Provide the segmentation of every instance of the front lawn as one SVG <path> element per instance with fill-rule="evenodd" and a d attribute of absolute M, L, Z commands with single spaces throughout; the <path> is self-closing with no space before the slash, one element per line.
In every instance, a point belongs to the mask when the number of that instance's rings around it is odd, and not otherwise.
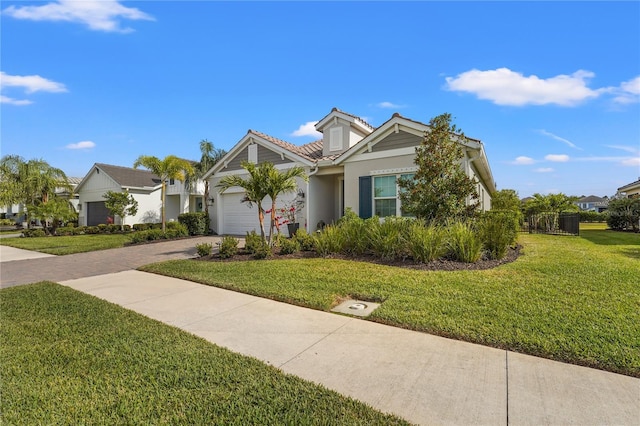
<path fill-rule="evenodd" d="M 22 249 L 41 252 L 56 255 L 63 255 L 122 247 L 131 240 L 130 234 L 90 234 L 86 235 L 64 236 L 31 237 L 27 238 L 6 238 L 0 239 L 0 244 Z"/>
<path fill-rule="evenodd" d="M 141 269 L 323 310 L 328 310 L 343 298 L 352 297 L 385 302 L 369 318 L 375 321 L 491 346 L 640 377 L 640 235 L 600 230 L 583 230 L 579 237 L 520 234 L 520 243 L 524 246 L 523 255 L 516 261 L 491 270 L 475 271 L 418 271 L 366 263 L 332 259 L 303 259 L 236 262 L 215 262 L 180 260 L 148 265 Z"/>
<path fill-rule="evenodd" d="M 5 424 L 218 424 L 222 425 L 267 424 L 407 424 L 398 418 L 383 414 L 361 403 L 314 384 L 281 372 L 254 359 L 233 353 L 192 335 L 83 293 L 52 283 L 40 283 L 0 290 L 2 320 L 0 327 L 0 411 Z"/>

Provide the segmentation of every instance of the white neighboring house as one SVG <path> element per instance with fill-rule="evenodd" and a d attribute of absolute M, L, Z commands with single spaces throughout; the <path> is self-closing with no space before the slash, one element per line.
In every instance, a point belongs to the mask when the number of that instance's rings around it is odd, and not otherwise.
<path fill-rule="evenodd" d="M 581 211 L 587 211 L 602 212 L 607 210 L 609 201 L 608 197 L 600 197 L 593 195 L 583 197 L 578 200 L 574 203 L 579 207 Z"/>
<path fill-rule="evenodd" d="M 134 216 L 126 216 L 124 224 L 132 225 L 138 223 L 156 223 L 161 221 L 161 178 L 147 170 L 95 163 L 76 189 L 79 196 L 79 225 L 93 226 L 106 223 L 111 215 L 105 205 L 104 194 L 109 191 L 120 192 L 127 190 L 138 201 L 138 213 Z M 194 185 L 187 191 L 184 184 L 179 181 L 169 180 L 166 185 L 166 221 L 177 220 L 178 215 L 184 213 L 202 211 L 204 199 L 204 183 L 200 182 Z M 120 218 L 115 217 L 114 223 L 121 224 Z"/>
<path fill-rule="evenodd" d="M 427 124 L 406 118 L 397 113 L 379 127 L 374 128 L 361 118 L 335 108 L 314 126 L 324 139 L 300 146 L 251 130 L 203 177 L 210 181 L 210 192 L 215 206 L 209 209 L 212 229 L 218 234 L 233 234 L 242 235 L 252 230 L 259 232 L 258 217 L 255 206 L 251 208 L 242 202 L 244 191 L 240 188 L 231 188 L 221 194 L 216 186 L 222 177 L 237 174 L 246 179 L 248 175 L 240 165 L 245 160 L 257 164 L 267 161 L 273 163 L 278 170 L 285 170 L 295 165 L 303 166 L 309 177 L 308 183 L 298 178 L 298 193 L 282 194 L 278 199 L 278 208 L 295 199 L 303 202 L 303 208 L 296 214 L 295 223 L 311 232 L 342 217 L 348 207 L 364 219 L 376 215 L 381 217 L 402 215 L 397 178 L 413 174 L 417 169 L 414 160 L 416 147 L 420 145 L 426 132 L 430 129 Z M 496 188 L 482 142 L 471 138 L 460 142 L 464 151 L 459 163 L 468 175 L 476 179 L 481 210 L 490 210 L 491 198 Z M 271 202 L 266 198 L 263 208 L 270 209 Z M 268 218 L 264 226 L 268 230 Z"/>

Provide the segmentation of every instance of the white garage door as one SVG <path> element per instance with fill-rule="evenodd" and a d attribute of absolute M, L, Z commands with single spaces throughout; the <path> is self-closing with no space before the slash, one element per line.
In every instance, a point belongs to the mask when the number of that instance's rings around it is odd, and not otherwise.
<path fill-rule="evenodd" d="M 227 193 L 222 195 L 222 207 L 223 211 L 222 226 L 222 234 L 243 235 L 253 230 L 260 235 L 260 229 L 258 217 L 258 209 L 255 203 L 251 207 L 246 203 L 240 202 L 244 197 L 244 193 Z M 295 192 L 291 194 L 284 194 L 278 197 L 278 206 L 281 206 L 285 201 L 289 201 L 295 198 Z M 270 214 L 265 214 L 264 228 L 267 235 L 269 232 L 269 226 Z M 263 200 L 263 208 L 268 211 L 271 207 L 271 199 L 268 197 Z"/>
<path fill-rule="evenodd" d="M 260 234 L 257 205 L 253 204 L 250 208 L 248 203 L 240 202 L 244 197 L 244 193 L 233 193 L 229 194 L 223 194 L 222 198 L 223 210 L 223 234 L 244 235 L 252 230 Z M 266 233 L 268 227 L 265 222 L 265 227 Z"/>

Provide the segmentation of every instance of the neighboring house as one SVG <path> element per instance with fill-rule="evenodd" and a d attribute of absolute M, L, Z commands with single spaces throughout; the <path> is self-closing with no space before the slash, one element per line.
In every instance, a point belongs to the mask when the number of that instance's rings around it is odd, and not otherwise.
<path fill-rule="evenodd" d="M 618 188 L 618 194 L 619 194 L 625 197 L 632 198 L 640 197 L 640 178 L 639 180 Z"/>
<path fill-rule="evenodd" d="M 365 218 L 377 215 L 381 217 L 401 215 L 398 178 L 413 174 L 417 169 L 414 160 L 416 147 L 420 145 L 429 125 L 406 118 L 397 113 L 376 129 L 360 118 L 335 108 L 314 126 L 323 134 L 323 139 L 300 147 L 253 130 L 249 131 L 203 178 L 209 179 L 214 206 L 210 210 L 211 226 L 216 233 L 242 235 L 251 230 L 259 231 L 257 210 L 242 202 L 244 191 L 240 188 L 232 188 L 220 194 L 216 186 L 224 175 L 247 175 L 240 163 L 247 161 L 258 163 L 269 161 L 282 171 L 296 165 L 304 166 L 309 176 L 308 182 L 298 179 L 298 193 L 282 194 L 278 200 L 279 206 L 296 200 L 304 204 L 296 219 L 299 224 L 311 232 L 342 217 L 346 209 L 350 208 L 361 217 Z M 482 143 L 474 138 L 460 142 L 465 152 L 460 164 L 468 175 L 476 178 L 481 210 L 490 209 L 491 195 L 496 188 Z M 270 209 L 270 200 L 265 200 L 265 209 Z"/>
<path fill-rule="evenodd" d="M 589 211 L 602 212 L 607 210 L 609 201 L 608 197 L 598 197 L 594 195 L 583 197 L 578 200 L 574 203 L 579 207 L 581 211 Z"/>
<path fill-rule="evenodd" d="M 61 188 L 56 188 L 55 194 L 58 196 L 64 197 L 68 199 L 74 208 L 76 212 L 78 212 L 79 206 L 79 197 L 77 193 L 76 189 L 82 180 L 82 178 L 78 177 L 68 177 L 68 182 L 73 190 L 70 192 L 65 189 Z"/>
<path fill-rule="evenodd" d="M 100 224 L 107 223 L 107 218 L 112 216 L 106 207 L 104 195 L 107 191 L 122 192 L 126 190 L 138 201 L 138 212 L 136 216 L 126 216 L 124 224 L 160 222 L 161 218 L 161 181 L 158 176 L 147 170 L 96 163 L 82 180 L 76 189 L 79 196 L 79 225 L 85 225 L 94 226 Z M 186 190 L 183 183 L 179 181 L 169 180 L 166 185 L 166 221 L 176 220 L 179 214 L 189 212 L 201 211 L 203 200 L 203 182 L 191 186 L 190 191 Z M 120 224 L 120 218 L 114 218 L 116 224 Z"/>

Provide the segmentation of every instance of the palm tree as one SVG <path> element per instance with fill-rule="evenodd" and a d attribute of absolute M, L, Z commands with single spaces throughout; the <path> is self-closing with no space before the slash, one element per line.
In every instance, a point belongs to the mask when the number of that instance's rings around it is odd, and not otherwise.
<path fill-rule="evenodd" d="M 54 195 L 57 189 L 62 189 L 72 192 L 72 188 L 68 181 L 66 174 L 60 169 L 53 167 L 43 160 L 37 159 L 26 161 L 21 157 L 16 155 L 8 155 L 0 158 L 0 204 L 4 205 L 19 204 L 24 204 L 27 211 L 27 220 L 29 224 L 35 208 L 41 203 L 46 203 L 50 197 Z"/>
<path fill-rule="evenodd" d="M 280 171 L 274 167 L 272 163 L 264 163 L 268 169 L 267 193 L 270 197 L 272 202 L 271 211 L 271 219 L 269 239 L 269 244 L 271 244 L 273 232 L 275 225 L 276 205 L 277 197 L 281 194 L 296 191 L 297 187 L 296 177 L 302 178 L 303 180 L 308 181 L 308 177 L 303 167 L 299 166 L 295 166 L 285 171 Z"/>
<path fill-rule="evenodd" d="M 188 189 L 199 180 L 226 154 L 226 151 L 222 149 L 216 149 L 213 143 L 205 139 L 200 142 L 201 157 L 199 162 L 194 165 L 194 174 L 187 177 L 186 185 Z M 206 216 L 209 217 L 208 202 L 210 198 L 209 181 L 205 179 L 204 184 L 204 198 L 205 202 L 204 204 Z"/>
<path fill-rule="evenodd" d="M 134 168 L 143 167 L 149 170 L 161 178 L 161 205 L 162 231 L 165 232 L 166 217 L 165 213 L 166 181 L 170 179 L 177 179 L 185 183 L 186 177 L 195 173 L 192 165 L 188 160 L 182 159 L 174 155 L 170 155 L 161 160 L 154 156 L 150 156 L 140 155 L 134 163 Z"/>
<path fill-rule="evenodd" d="M 264 209 L 262 205 L 262 201 L 269 194 L 269 189 L 267 184 L 268 180 L 268 163 L 264 163 L 257 167 L 254 163 L 244 161 L 241 165 L 249 174 L 249 178 L 245 179 L 237 175 L 228 175 L 223 177 L 217 185 L 220 189 L 219 192 L 221 193 L 230 188 L 236 186 L 243 188 L 245 192 L 245 196 L 242 201 L 248 203 L 250 207 L 254 202 L 258 208 L 258 216 L 262 240 L 266 242 L 264 223 Z"/>

